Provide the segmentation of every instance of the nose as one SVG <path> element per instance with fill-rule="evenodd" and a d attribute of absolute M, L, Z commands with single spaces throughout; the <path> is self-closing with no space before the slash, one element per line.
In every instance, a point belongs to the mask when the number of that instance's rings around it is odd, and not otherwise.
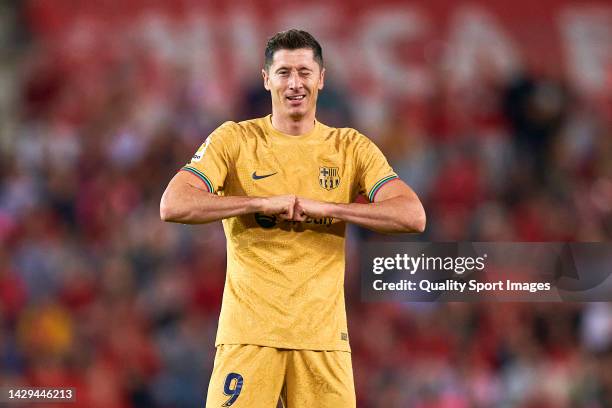
<path fill-rule="evenodd" d="M 301 80 L 299 75 L 297 71 L 292 71 L 289 78 L 288 85 L 291 90 L 300 89 L 302 86 Z"/>

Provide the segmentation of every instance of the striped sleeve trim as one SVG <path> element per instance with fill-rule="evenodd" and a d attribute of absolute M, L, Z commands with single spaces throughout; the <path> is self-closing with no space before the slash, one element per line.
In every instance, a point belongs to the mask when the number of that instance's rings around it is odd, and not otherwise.
<path fill-rule="evenodd" d="M 196 168 L 191 166 L 185 166 L 180 169 L 180 170 L 189 172 L 195 175 L 202 180 L 205 184 L 207 188 L 210 193 L 214 193 L 213 183 L 209 180 L 205 174 Z"/>
<path fill-rule="evenodd" d="M 368 198 L 370 202 L 374 202 L 375 197 L 378 192 L 382 186 L 389 182 L 393 180 L 398 179 L 398 175 L 391 175 L 381 179 L 376 183 L 374 185 L 370 191 L 369 195 L 368 193 Z"/>

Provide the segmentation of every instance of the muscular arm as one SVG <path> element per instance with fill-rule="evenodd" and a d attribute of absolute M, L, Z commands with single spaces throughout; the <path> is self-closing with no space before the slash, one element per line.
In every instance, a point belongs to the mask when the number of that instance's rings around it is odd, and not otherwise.
<path fill-rule="evenodd" d="M 269 215 L 278 215 L 284 219 L 292 219 L 296 200 L 295 196 L 256 197 L 220 196 L 210 193 L 202 182 L 190 172 L 180 171 L 172 179 L 163 194 L 160 205 L 160 217 L 163 221 L 190 224 L 198 224 L 207 223 L 235 216 L 257 212 Z"/>
<path fill-rule="evenodd" d="M 357 203 L 341 204 L 320 202 L 297 197 L 295 219 L 304 220 L 307 216 L 315 218 L 329 216 L 360 225 L 378 232 L 391 233 L 423 232 L 426 224 L 426 216 L 422 204 L 412 189 L 402 181 L 398 179 L 386 184 L 378 191 L 374 203 L 365 204 Z"/>

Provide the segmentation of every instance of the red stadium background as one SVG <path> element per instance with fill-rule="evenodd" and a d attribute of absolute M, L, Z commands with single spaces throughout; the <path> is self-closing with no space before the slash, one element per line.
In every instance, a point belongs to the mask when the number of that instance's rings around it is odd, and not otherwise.
<path fill-rule="evenodd" d="M 271 105 L 259 79 L 265 39 L 280 30 L 296 26 L 310 31 L 322 42 L 327 68 L 326 87 L 320 98 L 318 118 L 331 125 L 356 127 L 377 142 L 398 173 L 420 194 L 428 214 L 427 233 L 406 239 L 429 241 L 609 241 L 612 236 L 612 10 L 611 2 L 529 1 L 422 2 L 376 2 L 182 1 L 121 1 L 88 2 L 55 0 L 1 6 L 0 145 L 0 385 L 76 386 L 78 407 L 202 407 L 214 355 L 214 337 L 224 281 L 225 246 L 220 224 L 192 227 L 160 223 L 158 202 L 169 179 L 190 157 L 208 133 L 225 120 L 238 120 L 268 113 Z M 361 303 L 356 255 L 362 242 L 389 238 L 351 227 L 346 289 L 350 331 L 359 407 L 612 407 L 612 306 L 608 303 L 519 303 L 439 304 Z"/>

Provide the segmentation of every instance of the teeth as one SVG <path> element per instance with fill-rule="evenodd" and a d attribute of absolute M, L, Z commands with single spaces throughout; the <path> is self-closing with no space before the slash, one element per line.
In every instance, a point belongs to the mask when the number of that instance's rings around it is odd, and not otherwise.
<path fill-rule="evenodd" d="M 304 98 L 304 95 L 299 95 L 301 96 L 289 96 L 288 99 L 293 100 L 300 100 Z"/>

